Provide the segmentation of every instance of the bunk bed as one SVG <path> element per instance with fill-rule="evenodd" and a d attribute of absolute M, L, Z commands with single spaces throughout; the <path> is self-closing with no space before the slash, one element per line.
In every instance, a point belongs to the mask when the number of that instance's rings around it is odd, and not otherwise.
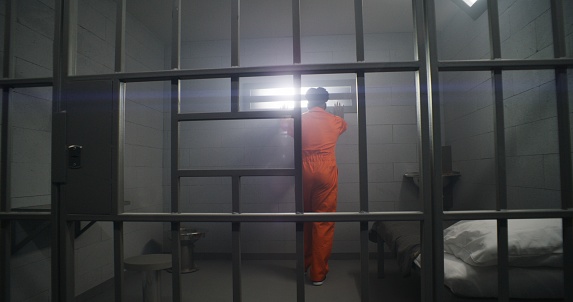
<path fill-rule="evenodd" d="M 509 241 L 509 298 L 522 299 L 563 299 L 563 264 L 561 219 L 510 219 L 508 223 Z M 451 223 L 444 228 L 444 284 L 453 296 L 474 299 L 478 298 L 485 299 L 497 297 L 497 228 L 495 220 L 468 220 Z M 369 231 L 369 238 L 378 245 L 378 278 L 384 278 L 384 244 L 388 245 L 393 256 L 397 260 L 401 275 L 405 277 L 419 273 L 422 264 L 420 228 L 420 221 L 376 221 Z"/>

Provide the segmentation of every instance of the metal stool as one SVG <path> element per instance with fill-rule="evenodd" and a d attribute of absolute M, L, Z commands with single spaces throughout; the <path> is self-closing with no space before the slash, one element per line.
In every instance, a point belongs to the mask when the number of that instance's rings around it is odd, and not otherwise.
<path fill-rule="evenodd" d="M 147 254 L 143 255 L 135 256 L 124 260 L 124 266 L 126 270 L 143 271 L 144 273 L 142 286 L 143 296 L 143 301 L 148 302 L 158 302 L 161 300 L 160 279 L 160 271 L 172 267 L 172 256 L 169 254 Z"/>

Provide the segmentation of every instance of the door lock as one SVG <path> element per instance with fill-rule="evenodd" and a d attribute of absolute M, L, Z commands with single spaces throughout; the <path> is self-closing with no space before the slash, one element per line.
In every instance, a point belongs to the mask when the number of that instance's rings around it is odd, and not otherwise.
<path fill-rule="evenodd" d="M 68 146 L 68 162 L 69 168 L 74 169 L 82 168 L 81 167 L 81 156 L 82 146 L 78 145 L 72 145 Z"/>

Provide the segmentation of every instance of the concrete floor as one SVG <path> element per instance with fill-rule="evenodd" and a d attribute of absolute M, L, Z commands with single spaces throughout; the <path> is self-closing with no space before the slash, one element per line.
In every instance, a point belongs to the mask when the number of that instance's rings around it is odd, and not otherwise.
<path fill-rule="evenodd" d="M 297 300 L 295 269 L 295 261 L 289 260 L 243 260 L 241 265 L 242 275 L 242 301 L 253 302 L 292 302 Z M 199 270 L 192 273 L 182 274 L 182 301 L 191 301 L 226 302 L 233 301 L 232 282 L 232 262 L 225 260 L 203 260 L 196 263 Z M 308 281 L 305 287 L 305 300 L 314 302 L 329 301 L 360 302 L 360 262 L 356 260 L 331 260 L 329 277 L 322 286 L 314 286 Z M 390 301 L 411 302 L 420 301 L 420 279 L 416 277 L 403 278 L 399 273 L 395 259 L 388 259 L 386 263 L 386 279 L 380 279 L 376 278 L 376 262 L 371 259 L 369 284 L 370 290 L 369 301 Z M 126 272 L 125 289 L 125 302 L 139 302 L 143 300 L 142 291 L 142 276 L 136 272 Z M 82 296 L 81 302 L 108 302 L 113 301 L 113 285 Z M 171 296 L 171 274 L 165 271 L 161 271 L 162 302 L 172 301 Z"/>

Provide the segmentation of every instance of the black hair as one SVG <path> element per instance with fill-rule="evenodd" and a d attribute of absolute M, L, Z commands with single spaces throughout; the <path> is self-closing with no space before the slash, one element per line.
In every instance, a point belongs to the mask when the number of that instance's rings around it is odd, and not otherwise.
<path fill-rule="evenodd" d="M 309 101 L 308 106 L 309 108 L 314 107 L 322 107 L 329 99 L 329 94 L 327 90 L 325 88 L 321 87 L 316 87 L 318 88 L 311 88 L 307 90 L 306 95 L 305 95 L 307 100 Z"/>

